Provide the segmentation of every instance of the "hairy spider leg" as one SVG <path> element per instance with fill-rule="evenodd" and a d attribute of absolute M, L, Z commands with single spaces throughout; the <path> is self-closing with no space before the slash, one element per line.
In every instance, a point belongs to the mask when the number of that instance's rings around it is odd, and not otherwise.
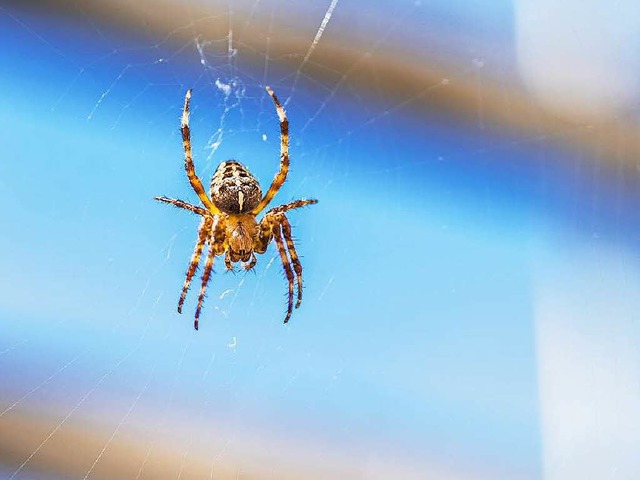
<path fill-rule="evenodd" d="M 199 319 L 208 283 L 210 279 L 215 257 L 215 250 L 212 245 L 210 247 L 207 256 L 203 273 L 201 287 L 198 299 L 198 302 L 195 314 L 194 326 L 195 330 L 198 330 L 199 324 Z"/>
<path fill-rule="evenodd" d="M 297 286 L 297 301 L 295 306 L 296 310 L 301 305 L 303 287 L 302 280 L 302 266 L 295 248 L 292 236 L 291 226 L 287 218 L 284 214 L 279 214 L 279 219 L 284 239 L 285 239 L 293 267 L 296 274 Z"/>
<path fill-rule="evenodd" d="M 279 224 L 274 224 L 274 239 L 278 249 L 288 283 L 288 300 L 287 313 L 284 321 L 285 325 L 289 320 L 291 316 L 293 307 L 294 285 L 294 276 L 283 240 L 281 228 Z"/>
<path fill-rule="evenodd" d="M 314 199 L 302 199 L 287 203 L 289 204 L 280 205 L 269 210 L 266 215 L 283 213 L 289 210 L 300 208 L 309 205 L 318 203 L 318 200 Z"/>
<path fill-rule="evenodd" d="M 174 205 L 175 207 L 187 210 L 199 215 L 204 216 L 208 215 L 208 212 L 204 209 L 200 207 L 192 205 L 188 203 L 178 199 L 174 199 L 162 196 L 164 197 L 154 197 L 155 200 L 169 204 Z"/>
<path fill-rule="evenodd" d="M 202 202 L 212 213 L 220 213 L 220 212 L 207 195 L 202 184 L 195 171 L 192 155 L 189 122 L 189 107 L 192 90 L 190 88 L 185 95 L 185 99 L 181 124 L 181 129 L 183 141 L 183 145 L 185 154 L 185 169 L 191 185 L 194 190 Z"/>
<path fill-rule="evenodd" d="M 203 218 L 198 231 L 198 239 L 195 247 L 186 273 L 186 277 L 184 282 L 177 309 L 179 313 L 182 313 L 182 308 L 193 277 L 194 276 L 200 261 L 202 251 L 211 230 L 212 219 L 207 216 Z"/>
<path fill-rule="evenodd" d="M 267 85 L 266 89 L 275 104 L 276 111 L 280 121 L 280 128 L 281 132 L 280 137 L 280 169 L 275 176 L 268 190 L 258 205 L 250 212 L 255 215 L 262 211 L 270 202 L 284 183 L 286 179 L 289 168 L 289 125 L 285 110 L 280 103 L 277 97 L 271 88 Z"/>

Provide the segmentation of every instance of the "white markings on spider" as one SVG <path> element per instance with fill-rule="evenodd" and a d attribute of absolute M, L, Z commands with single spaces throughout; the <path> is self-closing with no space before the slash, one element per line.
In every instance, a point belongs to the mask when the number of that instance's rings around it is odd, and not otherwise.
<path fill-rule="evenodd" d="M 242 212 L 243 210 L 244 199 L 244 195 L 242 191 L 240 191 L 239 190 L 238 195 L 239 211 Z M 239 181 L 240 180 L 236 181 L 239 182 Z M 236 183 L 237 185 L 239 184 L 237 183 Z"/>

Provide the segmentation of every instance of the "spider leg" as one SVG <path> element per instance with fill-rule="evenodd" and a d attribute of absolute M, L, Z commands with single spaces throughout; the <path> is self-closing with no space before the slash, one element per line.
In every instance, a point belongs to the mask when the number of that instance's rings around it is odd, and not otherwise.
<path fill-rule="evenodd" d="M 188 203 L 178 199 L 174 199 L 166 197 L 154 197 L 155 200 L 169 204 L 174 205 L 175 207 L 184 209 L 196 214 L 203 216 L 208 215 L 208 212 L 204 209 L 200 207 L 192 205 Z"/>
<path fill-rule="evenodd" d="M 208 252 L 202 277 L 202 282 L 195 314 L 194 327 L 197 331 L 199 326 L 199 319 L 208 283 L 210 279 L 214 261 L 215 255 L 215 249 L 211 247 Z"/>
<path fill-rule="evenodd" d="M 273 101 L 280 121 L 280 128 L 281 132 L 280 137 L 280 169 L 274 178 L 268 190 L 259 204 L 250 212 L 255 215 L 262 211 L 269 203 L 273 198 L 284 183 L 289 169 L 289 125 L 285 110 L 280 103 L 277 97 L 271 88 L 267 85 L 266 89 Z"/>
<path fill-rule="evenodd" d="M 282 230 L 279 224 L 276 224 L 274 234 L 274 239 L 278 249 L 288 283 L 288 300 L 287 313 L 284 321 L 285 325 L 289 320 L 291 316 L 293 307 L 294 285 L 294 276 L 293 272 L 282 237 Z"/>
<path fill-rule="evenodd" d="M 318 200 L 314 199 L 300 199 L 302 200 L 297 200 L 284 205 L 280 205 L 271 209 L 267 213 L 267 215 L 272 214 L 276 214 L 283 213 L 289 210 L 300 208 L 305 206 L 318 203 Z"/>
<path fill-rule="evenodd" d="M 185 155 L 185 169 L 191 185 L 195 192 L 206 207 L 213 213 L 220 213 L 220 212 L 211 201 L 207 195 L 203 186 L 195 171 L 192 155 L 189 121 L 189 109 L 192 90 L 190 89 L 186 92 L 181 125 L 181 130 Z"/>
<path fill-rule="evenodd" d="M 302 280 L 302 266 L 295 248 L 291 230 L 291 226 L 288 220 L 284 214 L 280 214 L 279 218 L 283 236 L 286 242 L 293 267 L 296 274 L 297 286 L 297 301 L 295 306 L 296 310 L 301 305 L 303 287 Z"/>
<path fill-rule="evenodd" d="M 202 250 L 209 235 L 209 232 L 211 228 L 211 221 L 210 217 L 204 217 L 198 231 L 198 239 L 187 270 L 185 279 L 179 301 L 177 309 L 179 313 L 182 313 L 182 308 L 189 288 L 193 277 L 200 261 Z"/>

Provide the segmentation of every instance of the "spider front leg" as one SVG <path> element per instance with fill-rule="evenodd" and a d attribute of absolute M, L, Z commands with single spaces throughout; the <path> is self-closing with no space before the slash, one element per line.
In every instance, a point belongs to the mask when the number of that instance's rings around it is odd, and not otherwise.
<path fill-rule="evenodd" d="M 251 211 L 255 215 L 262 211 L 270 202 L 284 183 L 288 173 L 290 161 L 289 154 L 289 123 L 284 109 L 280 103 L 278 98 L 270 87 L 267 85 L 266 90 L 271 97 L 275 106 L 280 122 L 280 169 L 276 174 L 268 190 L 258 205 Z"/>
<path fill-rule="evenodd" d="M 185 169 L 189 180 L 192 187 L 205 206 L 213 213 L 220 213 L 219 209 L 214 205 L 207 195 L 200 179 L 196 174 L 192 156 L 191 139 L 189 123 L 189 109 L 192 90 L 190 89 L 186 92 L 181 123 L 181 130 L 183 141 L 183 146 L 185 154 Z"/>

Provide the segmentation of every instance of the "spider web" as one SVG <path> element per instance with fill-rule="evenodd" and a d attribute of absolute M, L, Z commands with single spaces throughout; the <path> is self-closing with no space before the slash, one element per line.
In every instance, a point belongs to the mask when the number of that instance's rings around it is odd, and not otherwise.
<path fill-rule="evenodd" d="M 136 478 L 158 478 L 158 467 L 167 451 L 167 438 L 176 444 L 169 461 L 176 478 L 189 477 L 191 471 L 208 471 L 212 478 L 241 477 L 244 469 L 250 473 L 260 466 L 260 461 L 240 460 L 245 453 L 236 446 L 254 443 L 251 413 L 255 404 L 242 398 L 263 388 L 264 370 L 276 370 L 284 375 L 270 394 L 274 402 L 296 388 L 300 374 L 309 369 L 313 350 L 303 347 L 287 368 L 279 351 L 287 348 L 289 332 L 281 324 L 283 280 L 270 274 L 278 256 L 270 250 L 258 265 L 254 274 L 223 275 L 220 266 L 210 287 L 203 322 L 212 326 L 208 345 L 196 347 L 190 328 L 176 330 L 158 319 L 169 317 L 193 243 L 194 219 L 169 212 L 173 228 L 161 234 L 149 262 L 131 269 L 138 294 L 121 301 L 128 306 L 100 333 L 107 339 L 121 338 L 116 349 L 102 353 L 95 360 L 96 341 L 81 341 L 97 329 L 86 324 L 79 334 L 77 324 L 85 319 L 63 320 L 52 326 L 76 337 L 83 348 L 73 345 L 66 351 L 52 353 L 42 377 L 21 378 L 1 415 L 5 419 L 18 410 L 46 412 L 42 431 L 27 440 L 33 442 L 28 455 L 16 457 L 15 469 L 7 469 L 7 478 L 28 478 L 47 466 L 47 451 L 75 441 L 74 432 L 90 424 L 101 433 L 86 440 L 89 444 L 81 466 L 71 460 L 60 472 L 84 471 L 82 478 L 101 477 L 101 468 L 114 468 L 108 456 L 117 457 L 116 443 L 129 435 L 139 439 L 141 456 L 131 461 Z M 129 130 L 131 121 L 140 121 L 152 141 L 159 137 L 151 132 L 168 117 L 162 146 L 167 158 L 158 160 L 156 170 L 166 161 L 175 197 L 194 199 L 183 178 L 176 121 L 185 88 L 194 86 L 192 126 L 198 171 L 203 180 L 210 177 L 218 162 L 227 158 L 243 159 L 264 181 L 270 178 L 277 165 L 278 130 L 276 116 L 263 88 L 270 82 L 288 107 L 292 119 L 301 114 L 294 102 L 299 88 L 309 82 L 303 75 L 339 2 L 333 0 L 323 13 L 315 8 L 310 17 L 318 18 L 317 30 L 302 53 L 292 52 L 288 68 L 269 56 L 269 37 L 262 52 L 251 52 L 247 62 L 240 52 L 249 50 L 242 43 L 242 30 L 251 28 L 259 1 L 244 20 L 235 22 L 233 10 L 197 19 L 171 29 L 165 38 L 145 43 L 145 38 L 118 38 L 84 11 L 81 22 L 83 35 L 94 41 L 84 61 L 71 60 L 67 45 L 57 46 L 61 39 L 42 36 L 29 15 L 4 12 L 27 33 L 37 36 L 45 48 L 73 65 L 76 72 L 63 88 L 51 94 L 51 112 L 64 111 L 69 102 L 75 103 L 88 82 L 95 88 L 77 103 L 88 110 L 74 113 L 99 128 L 109 128 L 116 138 Z M 289 182 L 279 196 L 299 197 L 312 178 L 316 163 L 326 161 L 323 155 L 298 153 L 305 137 L 301 135 L 291 148 L 301 160 L 293 166 Z M 299 451 L 262 417 L 254 414 L 259 438 L 267 438 L 290 456 Z M 256 336 L 236 328 L 234 315 L 240 303 L 246 317 L 262 321 L 265 326 Z M 215 438 L 210 438 L 196 427 L 222 407 L 231 417 L 218 421 Z M 338 90 L 338 84 L 315 106 L 303 127 L 310 127 Z M 3 355 L 21 349 L 25 355 L 32 351 L 27 345 L 41 341 L 41 337 L 20 339 L 3 350 Z M 156 95 L 172 99 L 140 117 L 134 111 Z M 166 270 L 172 271 L 171 293 L 154 280 Z M 331 288 L 333 277 L 319 283 L 315 297 L 322 299 Z M 252 358 L 253 371 L 245 371 L 237 358 L 243 351 Z M 144 166 L 147 143 L 128 160 Z M 340 368 L 327 371 L 327 390 L 340 378 Z M 270 5 L 269 33 L 276 31 L 277 5 Z M 190 377 L 197 385 L 192 401 L 183 393 Z M 95 203 L 88 199 L 83 206 L 87 216 L 97 211 Z M 276 475 L 284 458 L 274 466 L 258 470 Z M 145 201 L 162 191 L 155 189 L 140 195 Z M 264 288 L 275 280 L 281 289 Z M 127 290 L 124 279 L 114 290 Z M 331 184 L 333 174 L 318 183 Z M 200 32 L 221 31 L 218 36 Z M 264 57 L 262 62 L 255 62 L 255 55 Z M 306 193 L 322 196 L 322 190 Z M 141 174 L 153 173 L 146 166 Z M 299 452 L 308 456 L 308 447 Z M 313 246 L 313 236 L 305 242 Z M 99 399 L 107 394 L 109 402 Z M 145 182 L 134 173 L 137 182 Z M 306 237 L 304 229 L 297 236 Z"/>
<path fill-rule="evenodd" d="M 521 252 L 539 223 L 554 222 L 534 210 L 563 204 L 550 191 L 570 173 L 595 179 L 587 188 L 603 188 L 600 168 L 584 160 L 591 152 L 567 152 L 559 142 L 593 128 L 587 121 L 518 135 L 494 130 L 484 81 L 511 90 L 515 73 L 492 44 L 457 44 L 446 33 L 447 11 L 413 2 L 364 6 L 330 0 L 299 8 L 294 2 L 258 1 L 223 4 L 187 3 L 166 12 L 159 27 L 135 9 L 126 22 L 107 21 L 89 4 L 74 3 L 53 20 L 39 12 L 0 6 L 3 21 L 20 39 L 17 49 L 36 48 L 33 62 L 24 61 L 34 78 L 52 71 L 49 85 L 38 94 L 46 120 L 66 125 L 52 133 L 39 126 L 36 136 L 52 143 L 41 159 L 23 158 L 32 177 L 41 168 L 61 184 L 38 197 L 50 199 L 37 212 L 50 219 L 51 251 L 25 266 L 24 279 L 35 278 L 41 286 L 38 303 L 30 301 L 30 281 L 17 279 L 13 298 L 7 297 L 0 355 L 0 368 L 7 383 L 0 393 L 0 427 L 26 433 L 1 446 L 0 471 L 6 478 L 538 478 L 541 467 L 534 347 L 528 325 L 513 325 L 506 319 L 526 317 L 531 298 L 507 284 L 528 285 L 528 260 Z M 220 162 L 233 157 L 248 166 L 266 188 L 278 166 L 279 128 L 265 85 L 271 85 L 286 106 L 291 126 L 291 172 L 275 203 L 302 197 L 320 198 L 319 205 L 290 214 L 305 273 L 305 299 L 288 326 L 283 326 L 286 283 L 273 245 L 259 260 L 254 272 L 229 273 L 217 258 L 198 333 L 190 329 L 199 282 L 196 276 L 182 316 L 174 312 L 199 223 L 196 217 L 152 203 L 153 196 L 165 195 L 197 203 L 183 172 L 179 118 L 186 89 L 193 87 L 191 124 L 196 170 L 205 185 Z M 570 212 L 555 214 L 587 234 L 619 234 L 598 203 L 585 221 Z M 472 115 L 463 122 L 441 106 L 460 82 L 473 87 Z M 429 61 L 431 75 L 417 86 L 389 76 L 388 69 L 408 56 L 416 66 Z M 517 167 L 518 176 L 535 178 L 531 185 L 510 177 L 510 157 L 521 155 L 531 161 Z M 621 168 L 607 197 L 617 197 L 631 189 Z M 465 253 L 453 261 L 420 253 L 442 251 L 443 244 Z M 506 94 L 498 104 L 503 116 L 518 108 L 517 95 Z M 507 289 L 516 299 L 501 309 L 486 306 L 503 298 L 496 290 Z M 418 48 L 426 45 L 458 61 L 449 63 Z M 18 259 L 37 243 L 11 244 Z M 563 155 L 573 158 L 559 168 L 548 160 Z M 357 53 L 350 58 L 335 44 L 348 44 Z M 16 125 L 29 125 L 29 115 L 17 112 Z M 470 316 L 456 310 L 461 303 L 476 311 Z M 35 207 L 26 201 L 27 218 L 35 217 Z M 64 159 L 54 169 L 45 157 Z M 473 31 L 476 40 L 489 40 L 483 32 Z M 8 271 L 21 266 L 7 257 Z M 495 262 L 503 268 L 484 275 Z M 464 138 L 464 152 L 452 147 Z"/>

